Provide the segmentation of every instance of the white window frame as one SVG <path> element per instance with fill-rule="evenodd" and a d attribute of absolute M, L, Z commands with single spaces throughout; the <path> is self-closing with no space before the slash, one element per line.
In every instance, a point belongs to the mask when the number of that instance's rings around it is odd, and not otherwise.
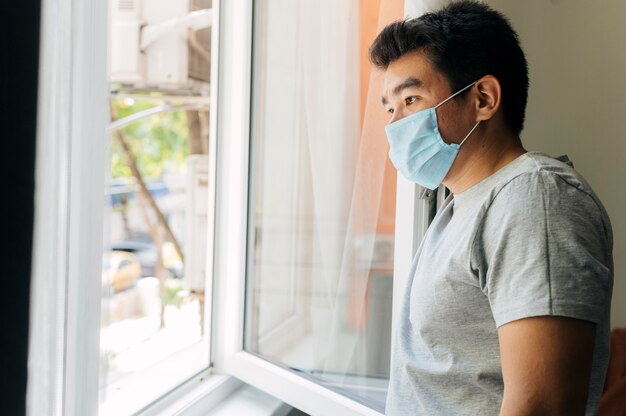
<path fill-rule="evenodd" d="M 100 350 L 99 344 L 101 289 L 99 279 L 86 279 L 85 276 L 100 276 L 102 266 L 105 169 L 105 161 L 109 107 L 109 89 L 107 77 L 107 60 L 108 2 L 99 0 L 42 0 L 38 97 L 35 207 L 31 295 L 27 403 L 27 415 L 77 416 L 98 414 Z M 222 375 L 213 375 L 210 367 L 202 370 L 141 410 L 138 415 L 173 414 L 198 414 L 216 405 L 242 384 L 235 379 Z M 209 226 L 207 244 L 207 270 L 212 270 L 212 236 L 214 194 L 208 200 Z M 207 306 L 205 318 L 207 354 L 210 353 L 211 327 L 211 308 Z M 215 159 L 210 156 L 209 186 L 215 190 Z M 209 146 L 210 155 L 215 155 L 215 131 L 211 131 Z M 212 278 L 207 281 L 205 298 L 210 302 L 212 295 Z M 217 85 L 211 85 L 211 106 L 215 109 Z M 215 28 L 212 49 L 217 51 L 219 37 Z M 212 71 L 217 70 L 217 56 L 212 61 Z M 213 10 L 220 10 L 216 0 Z"/>
<path fill-rule="evenodd" d="M 99 335 L 93 324 L 100 322 L 100 285 L 98 279 L 84 279 L 80 277 L 99 275 L 101 270 L 105 132 L 107 110 L 106 55 L 96 51 L 106 50 L 106 2 L 90 1 L 78 2 L 60 1 L 42 1 L 36 169 L 35 220 L 31 290 L 31 313 L 27 411 L 29 415 L 47 414 L 74 416 L 97 413 L 98 393 Z"/>
<path fill-rule="evenodd" d="M 221 25 L 220 38 L 219 91 L 217 107 L 218 167 L 216 207 L 215 285 L 214 316 L 225 318 L 214 322 L 214 364 L 218 370 L 235 377 L 311 415 L 357 415 L 380 416 L 379 412 L 319 384 L 246 351 L 244 347 L 244 337 L 248 220 L 249 177 L 252 73 L 253 2 L 242 0 L 223 2 L 220 17 Z M 419 188 L 399 177 L 396 221 L 394 281 L 394 299 L 400 299 L 416 246 L 427 225 L 427 203 L 418 197 Z M 394 301 L 394 315 L 397 308 Z"/>

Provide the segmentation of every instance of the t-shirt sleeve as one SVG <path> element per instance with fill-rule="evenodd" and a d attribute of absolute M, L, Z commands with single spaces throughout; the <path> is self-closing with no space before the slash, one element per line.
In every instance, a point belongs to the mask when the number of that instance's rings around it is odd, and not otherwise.
<path fill-rule="evenodd" d="M 478 228 L 472 245 L 471 264 L 482 290 L 487 295 L 497 327 L 518 319 L 535 316 L 562 316 L 585 320 L 597 323 L 606 318 L 606 303 L 610 301 L 612 282 L 612 239 L 610 225 L 603 208 L 591 194 L 553 173 L 540 171 L 521 175 L 511 181 L 499 191 L 485 211 L 482 223 Z"/>

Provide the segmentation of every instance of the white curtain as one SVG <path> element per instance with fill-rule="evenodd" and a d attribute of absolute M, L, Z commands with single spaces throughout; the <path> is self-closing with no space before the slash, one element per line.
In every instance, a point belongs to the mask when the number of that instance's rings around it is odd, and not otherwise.
<path fill-rule="evenodd" d="M 385 117 L 380 101 L 381 82 L 362 91 L 360 55 L 362 46 L 360 20 L 361 0 L 273 0 L 261 2 L 256 12 L 253 126 L 253 200 L 255 236 L 251 275 L 252 303 L 249 307 L 249 347 L 262 355 L 354 391 L 369 385 L 368 374 L 383 374 L 388 361 L 390 315 L 367 316 L 371 306 L 371 284 L 376 244 L 381 234 L 377 229 L 387 163 L 387 146 L 382 123 L 371 123 L 368 111 L 375 111 Z M 375 336 L 375 328 L 383 328 L 380 339 L 381 348 L 371 341 Z M 391 288 L 391 274 L 389 270 L 382 282 Z M 367 99 L 366 111 L 362 121 L 362 100 Z M 383 302 L 391 310 L 391 293 Z M 370 371 L 378 364 L 383 370 Z"/>
<path fill-rule="evenodd" d="M 313 233 L 302 237 L 312 239 L 311 252 L 302 254 L 310 257 L 312 267 L 310 316 L 315 355 L 314 360 L 315 370 L 324 370 L 334 373 L 345 373 L 356 343 L 356 333 L 346 328 L 346 317 L 349 307 L 350 287 L 350 253 L 351 231 L 349 227 L 350 203 L 352 198 L 359 131 L 360 94 L 359 89 L 359 2 L 355 0 L 337 2 L 333 0 L 309 1 L 299 1 L 297 58 L 298 88 L 297 116 L 299 139 L 305 145 L 302 154 L 309 169 L 306 175 L 310 180 L 310 188 L 302 188 L 301 196 L 311 202 L 302 206 L 301 215 L 311 220 Z"/>

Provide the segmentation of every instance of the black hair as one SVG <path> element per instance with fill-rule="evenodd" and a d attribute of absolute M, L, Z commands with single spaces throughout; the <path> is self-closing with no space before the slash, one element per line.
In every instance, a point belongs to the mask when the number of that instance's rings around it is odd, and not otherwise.
<path fill-rule="evenodd" d="M 423 50 L 435 69 L 445 76 L 453 93 L 486 75 L 493 75 L 501 84 L 503 114 L 506 125 L 515 134 L 519 134 L 523 128 L 528 91 L 528 71 L 527 62 L 518 40 L 518 36 L 504 15 L 484 4 L 475 1 L 463 0 L 451 4 L 438 11 L 425 14 L 420 17 L 396 22 L 385 27 L 374 41 L 369 51 L 371 63 L 382 69 L 387 69 L 389 64 L 410 52 Z"/>

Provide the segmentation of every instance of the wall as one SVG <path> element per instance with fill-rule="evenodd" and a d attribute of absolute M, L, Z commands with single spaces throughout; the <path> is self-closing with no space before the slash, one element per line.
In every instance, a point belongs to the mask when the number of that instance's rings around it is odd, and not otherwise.
<path fill-rule="evenodd" d="M 626 71 L 626 49 L 623 44 L 626 37 L 626 3 L 622 0 L 609 0 L 598 2 L 587 0 L 527 0 L 523 1 L 490 0 L 486 2 L 507 15 L 518 32 L 529 62 L 530 74 L 530 87 L 526 126 L 522 138 L 527 150 L 539 150 L 552 155 L 568 154 L 579 172 L 585 176 L 603 202 L 611 219 L 614 233 L 615 281 L 612 306 L 612 325 L 624 327 L 626 322 L 626 195 L 624 191 L 626 144 L 626 83 L 623 78 Z"/>

